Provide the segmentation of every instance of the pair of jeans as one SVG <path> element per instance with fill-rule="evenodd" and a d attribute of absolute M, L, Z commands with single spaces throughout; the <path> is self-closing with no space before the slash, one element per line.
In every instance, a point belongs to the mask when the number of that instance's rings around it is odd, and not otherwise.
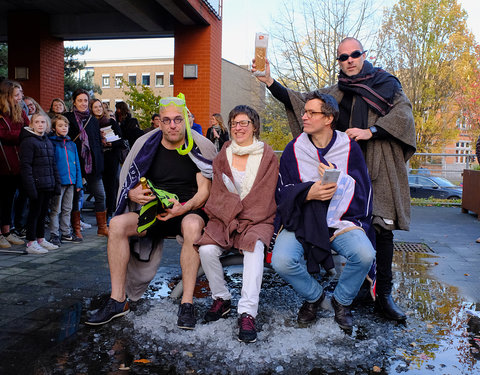
<path fill-rule="evenodd" d="M 103 183 L 102 178 L 92 175 L 87 175 L 85 178 L 87 184 L 87 188 L 89 192 L 93 194 L 94 198 L 94 206 L 95 212 L 103 212 L 106 210 L 105 199 L 105 192 Z M 80 210 L 79 206 L 80 196 L 80 192 L 75 191 L 74 195 L 73 206 L 72 212 Z"/>
<path fill-rule="evenodd" d="M 237 309 L 239 315 L 246 313 L 255 318 L 258 311 L 259 297 L 263 275 L 264 263 L 264 245 L 261 241 L 257 241 L 253 252 L 243 251 L 243 267 L 241 295 Z M 212 294 L 214 300 L 220 298 L 224 300 L 231 300 L 231 295 L 226 286 L 223 269 L 220 258 L 224 250 L 217 245 L 203 245 L 199 247 L 199 251 L 202 267 L 207 277 Z"/>
<path fill-rule="evenodd" d="M 70 234 L 70 223 L 73 201 L 74 191 L 76 190 L 75 185 L 61 185 L 61 194 L 53 196 L 51 200 L 50 207 L 50 222 L 49 226 L 50 232 L 59 235 L 66 235 Z"/>
<path fill-rule="evenodd" d="M 334 297 L 340 304 L 347 306 L 352 303 L 372 265 L 375 255 L 375 251 L 365 232 L 359 229 L 354 229 L 337 236 L 331 243 L 331 248 L 347 260 L 334 291 Z M 308 273 L 304 256 L 304 248 L 296 238 L 294 232 L 283 230 L 277 237 L 272 256 L 272 265 L 276 272 L 286 281 L 308 302 L 312 303 L 318 300 L 322 294 L 323 288 L 312 275 Z"/>

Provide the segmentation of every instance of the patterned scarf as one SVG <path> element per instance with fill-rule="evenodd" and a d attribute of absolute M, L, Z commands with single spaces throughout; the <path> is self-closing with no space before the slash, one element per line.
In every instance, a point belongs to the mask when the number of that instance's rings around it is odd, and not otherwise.
<path fill-rule="evenodd" d="M 88 174 L 92 173 L 93 167 L 92 155 L 90 147 L 89 142 L 88 136 L 85 129 L 89 122 L 91 118 L 90 113 L 88 109 L 84 112 L 78 111 L 75 107 L 73 111 L 79 128 L 79 136 L 81 143 L 81 156 L 84 161 L 84 165 L 85 173 Z"/>
<path fill-rule="evenodd" d="M 338 87 L 344 94 L 344 95 L 339 105 L 340 109 L 340 116 L 336 128 L 337 130 L 344 131 L 349 128 L 351 122 L 355 127 L 365 129 L 368 127 L 368 110 L 370 109 L 381 116 L 385 116 L 393 106 L 393 101 L 396 94 L 401 89 L 401 85 L 397 78 L 389 73 L 380 68 L 374 67 L 370 62 L 365 61 L 360 73 L 354 76 L 348 76 L 341 71 L 339 75 Z M 352 111 L 353 96 L 357 97 Z"/>

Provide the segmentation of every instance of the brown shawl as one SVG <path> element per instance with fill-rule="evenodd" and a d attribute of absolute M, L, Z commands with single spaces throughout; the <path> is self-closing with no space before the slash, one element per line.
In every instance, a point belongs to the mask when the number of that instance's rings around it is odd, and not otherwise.
<path fill-rule="evenodd" d="M 253 252 L 257 239 L 268 245 L 273 234 L 273 222 L 276 210 L 276 205 L 274 196 L 278 177 L 278 159 L 271 148 L 265 143 L 263 156 L 252 188 L 247 196 L 241 201 L 238 194 L 229 192 L 223 183 L 222 174 L 223 172 L 233 181 L 232 173 L 226 155 L 226 149 L 231 143 L 227 142 L 213 162 L 214 175 L 209 198 L 205 206 L 205 210 L 209 217 L 209 221 L 200 240 L 197 245 L 215 244 L 226 250 L 234 248 Z"/>

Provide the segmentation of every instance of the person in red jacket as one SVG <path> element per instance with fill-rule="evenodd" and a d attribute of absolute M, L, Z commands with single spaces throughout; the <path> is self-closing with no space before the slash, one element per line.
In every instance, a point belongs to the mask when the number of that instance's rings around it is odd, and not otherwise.
<path fill-rule="evenodd" d="M 0 177 L 3 181 L 0 185 L 0 224 L 1 228 L 0 243 L 0 248 L 6 249 L 11 247 L 11 244 L 19 245 L 25 242 L 10 231 L 12 206 L 15 193 L 20 184 L 19 138 L 20 132 L 24 126 L 29 125 L 29 120 L 21 105 L 23 96 L 22 88 L 20 84 L 14 81 L 9 80 L 5 80 L 0 83 Z"/>

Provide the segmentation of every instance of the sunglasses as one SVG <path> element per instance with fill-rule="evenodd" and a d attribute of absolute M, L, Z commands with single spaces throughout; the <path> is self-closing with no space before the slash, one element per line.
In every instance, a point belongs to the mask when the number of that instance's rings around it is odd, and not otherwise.
<path fill-rule="evenodd" d="M 367 50 L 366 50 L 362 52 L 358 50 L 356 50 L 349 55 L 349 54 L 342 54 L 336 58 L 338 59 L 336 60 L 343 62 L 349 59 L 349 57 L 351 57 L 355 59 L 359 58 L 361 55 L 367 52 Z"/>

